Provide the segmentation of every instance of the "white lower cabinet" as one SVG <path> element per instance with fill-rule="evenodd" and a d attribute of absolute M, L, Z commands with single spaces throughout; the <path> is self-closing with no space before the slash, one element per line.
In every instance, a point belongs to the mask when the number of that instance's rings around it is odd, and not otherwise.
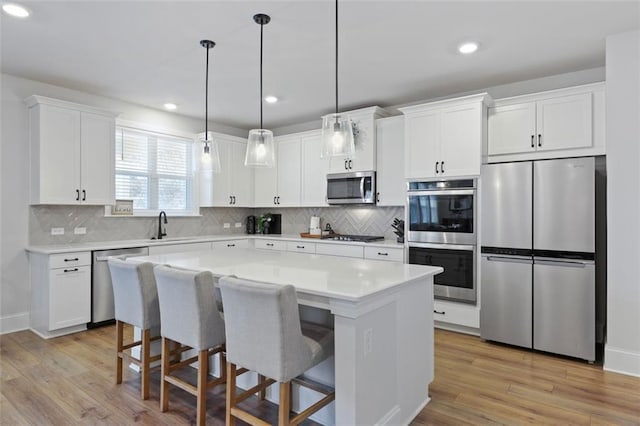
<path fill-rule="evenodd" d="M 241 248 L 249 248 L 249 243 L 247 239 L 238 239 L 240 240 L 235 240 L 215 241 L 211 243 L 211 249 L 214 250 L 228 249 Z"/>
<path fill-rule="evenodd" d="M 31 317 L 31 329 L 44 338 L 49 338 L 85 329 L 91 318 L 91 252 L 71 252 L 69 253 L 46 255 L 47 254 L 30 253 L 30 270 L 32 290 Z"/>
<path fill-rule="evenodd" d="M 363 258 L 364 256 L 364 247 L 355 245 L 348 245 L 337 243 L 318 243 L 316 249 L 316 254 L 338 256 L 344 257 Z"/>
<path fill-rule="evenodd" d="M 436 327 L 447 328 L 447 327 L 444 323 L 466 327 L 468 328 L 479 329 L 479 315 L 480 311 L 478 306 L 474 305 L 438 300 L 434 300 L 434 319 L 436 322 Z"/>
<path fill-rule="evenodd" d="M 212 242 L 197 242 L 195 243 L 189 243 L 171 244 L 165 245 L 149 246 L 149 255 L 155 255 L 186 252 L 194 251 L 211 250 L 212 246 Z"/>
<path fill-rule="evenodd" d="M 299 252 L 311 254 L 316 254 L 316 243 L 305 242 L 295 241 L 287 241 L 287 251 L 292 252 Z"/>
<path fill-rule="evenodd" d="M 403 262 L 404 256 L 404 249 L 400 247 L 386 248 L 366 246 L 364 249 L 364 259 L 377 260 L 388 261 Z"/>
<path fill-rule="evenodd" d="M 255 239 L 254 242 L 254 247 L 257 249 L 273 250 L 280 251 L 287 251 L 287 241 L 278 240 L 260 239 Z"/>

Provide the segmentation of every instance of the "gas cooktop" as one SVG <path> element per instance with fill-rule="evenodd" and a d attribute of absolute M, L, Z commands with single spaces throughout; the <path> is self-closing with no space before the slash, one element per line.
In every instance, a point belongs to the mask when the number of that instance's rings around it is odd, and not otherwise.
<path fill-rule="evenodd" d="M 379 236 L 357 235 L 346 235 L 343 234 L 328 238 L 332 240 L 343 241 L 366 242 L 378 241 L 379 240 L 384 240 L 384 236 Z"/>

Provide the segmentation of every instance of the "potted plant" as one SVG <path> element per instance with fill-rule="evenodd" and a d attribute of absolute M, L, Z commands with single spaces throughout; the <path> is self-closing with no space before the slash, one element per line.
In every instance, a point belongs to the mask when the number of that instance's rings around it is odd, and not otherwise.
<path fill-rule="evenodd" d="M 258 231 L 262 234 L 269 234 L 269 229 L 272 218 L 271 214 L 267 213 L 260 215 L 260 216 L 258 220 Z"/>

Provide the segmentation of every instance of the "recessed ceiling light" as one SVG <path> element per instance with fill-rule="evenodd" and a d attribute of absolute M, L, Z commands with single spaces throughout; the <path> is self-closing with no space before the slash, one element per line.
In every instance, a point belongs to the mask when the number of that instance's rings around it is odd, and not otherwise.
<path fill-rule="evenodd" d="M 27 18 L 30 14 L 29 10 L 22 6 L 17 4 L 11 3 L 2 4 L 2 8 L 4 12 L 12 16 L 20 18 Z"/>
<path fill-rule="evenodd" d="M 474 42 L 466 42 L 461 44 L 460 44 L 458 48 L 458 51 L 463 54 L 468 54 L 473 53 L 477 51 L 479 46 L 478 43 Z"/>
<path fill-rule="evenodd" d="M 177 109 L 177 105 L 173 103 L 165 103 L 164 105 L 165 109 L 170 110 L 175 110 Z"/>
<path fill-rule="evenodd" d="M 264 98 L 264 100 L 268 103 L 276 103 L 278 100 L 277 96 L 269 95 Z"/>

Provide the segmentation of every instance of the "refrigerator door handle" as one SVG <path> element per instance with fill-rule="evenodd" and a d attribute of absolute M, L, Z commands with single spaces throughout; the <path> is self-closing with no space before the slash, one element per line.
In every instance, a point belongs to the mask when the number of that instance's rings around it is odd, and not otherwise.
<path fill-rule="evenodd" d="M 487 261 L 496 261 L 514 263 L 532 264 L 533 263 L 531 258 L 529 257 L 514 257 L 500 256 L 492 255 L 490 256 L 485 256 Z"/>
<path fill-rule="evenodd" d="M 560 266 L 580 268 L 584 268 L 591 265 L 595 265 L 593 261 L 587 261 L 567 259 L 535 259 L 534 257 L 534 262 L 535 264 L 555 266 Z"/>

